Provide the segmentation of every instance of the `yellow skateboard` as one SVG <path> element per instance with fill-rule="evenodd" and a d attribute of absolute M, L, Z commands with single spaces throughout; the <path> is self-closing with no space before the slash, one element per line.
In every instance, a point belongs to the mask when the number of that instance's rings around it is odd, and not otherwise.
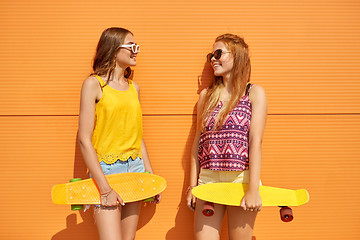
<path fill-rule="evenodd" d="M 106 177 L 113 190 L 119 194 L 125 203 L 138 201 L 150 198 L 162 192 L 166 187 L 166 180 L 159 176 L 147 173 L 121 173 L 117 174 L 107 175 Z M 82 209 L 82 204 L 100 204 L 100 193 L 93 179 L 89 179 L 83 180 L 79 179 L 75 179 L 75 181 L 70 180 L 70 183 L 60 184 L 53 186 L 52 191 L 52 201 L 56 204 L 71 204 L 73 210 L 78 210 Z"/>
<path fill-rule="evenodd" d="M 212 216 L 214 213 L 214 209 L 212 203 L 223 204 L 221 205 L 239 206 L 244 195 L 247 190 L 248 186 L 247 184 L 231 183 L 211 183 L 200 185 L 192 189 L 192 194 L 199 199 L 206 201 L 203 211 L 204 216 Z M 280 213 L 282 221 L 289 222 L 293 220 L 293 216 L 291 208 L 288 206 L 297 206 L 305 204 L 309 201 L 309 195 L 306 189 L 293 190 L 264 186 L 260 186 L 260 195 L 262 199 L 262 206 L 277 206 L 281 207 Z"/>

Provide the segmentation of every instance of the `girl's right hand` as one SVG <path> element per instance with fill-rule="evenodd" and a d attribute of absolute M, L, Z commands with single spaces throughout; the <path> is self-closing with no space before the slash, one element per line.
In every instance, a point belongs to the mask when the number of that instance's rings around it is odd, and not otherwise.
<path fill-rule="evenodd" d="M 124 202 L 118 193 L 116 193 L 112 188 L 111 191 L 105 194 L 101 194 L 101 205 L 104 207 L 113 207 L 119 205 L 117 204 L 121 204 L 123 207 L 125 204 Z"/>
<path fill-rule="evenodd" d="M 196 203 L 196 197 L 192 195 L 194 194 L 191 193 L 191 190 L 189 190 L 187 194 L 187 205 L 190 210 L 195 211 Z"/>

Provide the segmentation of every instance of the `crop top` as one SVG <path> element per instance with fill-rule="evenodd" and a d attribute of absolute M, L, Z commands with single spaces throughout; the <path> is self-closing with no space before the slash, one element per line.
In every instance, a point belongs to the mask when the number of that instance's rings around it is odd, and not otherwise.
<path fill-rule="evenodd" d="M 241 171 L 249 169 L 248 148 L 248 143 L 251 115 L 251 103 L 249 97 L 248 91 L 253 85 L 248 84 L 247 90 L 244 96 L 240 98 L 238 103 L 232 111 L 225 117 L 223 125 L 220 130 L 213 130 L 216 118 L 223 105 L 221 101 L 219 103 L 206 121 L 204 131 L 200 134 L 198 153 L 198 158 L 201 168 L 206 169 L 224 171 Z"/>

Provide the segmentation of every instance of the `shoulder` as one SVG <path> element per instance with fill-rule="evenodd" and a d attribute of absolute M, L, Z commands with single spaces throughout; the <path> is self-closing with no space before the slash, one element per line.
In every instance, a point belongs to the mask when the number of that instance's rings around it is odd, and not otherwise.
<path fill-rule="evenodd" d="M 85 93 L 90 93 L 97 94 L 101 89 L 100 83 L 96 77 L 95 76 L 91 76 L 87 78 L 83 81 L 82 88 L 82 92 Z"/>
<path fill-rule="evenodd" d="M 132 80 L 129 79 L 129 81 L 131 81 L 134 87 L 139 94 L 140 88 L 140 86 Z"/>
<path fill-rule="evenodd" d="M 94 76 L 91 76 L 87 78 L 83 81 L 82 87 L 83 85 L 83 88 L 96 88 L 100 87 L 100 84 L 98 79 Z"/>
<path fill-rule="evenodd" d="M 199 98 L 199 100 L 203 100 L 205 97 L 207 93 L 208 89 L 207 88 L 203 89 L 200 93 Z"/>
<path fill-rule="evenodd" d="M 251 88 L 249 90 L 249 97 L 251 101 L 251 102 L 266 101 L 266 97 L 265 90 L 262 86 L 256 84 L 252 84 Z"/>
<path fill-rule="evenodd" d="M 94 76 L 90 76 L 83 81 L 83 86 L 90 87 L 95 87 L 100 85 L 100 83 L 98 79 Z"/>
<path fill-rule="evenodd" d="M 198 104 L 201 105 L 203 105 L 204 101 L 205 101 L 205 97 L 207 93 L 208 89 L 206 88 L 204 89 L 200 92 Z"/>

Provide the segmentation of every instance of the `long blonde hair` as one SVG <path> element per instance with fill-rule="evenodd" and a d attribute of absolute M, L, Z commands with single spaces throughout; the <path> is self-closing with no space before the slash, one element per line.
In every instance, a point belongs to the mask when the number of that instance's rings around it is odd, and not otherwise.
<path fill-rule="evenodd" d="M 111 79 L 114 70 L 116 66 L 116 55 L 120 49 L 125 40 L 126 34 L 132 34 L 129 30 L 122 28 L 112 27 L 104 30 L 100 38 L 96 49 L 96 53 L 93 62 L 93 73 L 90 75 L 108 76 L 105 85 L 101 87 L 106 86 Z M 130 66 L 124 70 L 124 75 L 127 79 L 130 76 L 131 72 Z"/>
<path fill-rule="evenodd" d="M 228 51 L 230 51 L 233 56 L 233 67 L 231 73 L 231 79 L 230 83 L 232 88 L 232 94 L 229 101 L 218 114 L 214 125 L 214 129 L 220 129 L 223 125 L 225 119 L 228 114 L 237 104 L 245 92 L 247 83 L 250 81 L 251 70 L 251 66 L 248 47 L 243 38 L 236 35 L 227 33 L 219 36 L 215 39 L 215 43 L 220 41 L 224 43 Z M 214 78 L 204 97 L 204 105 L 200 115 L 200 128 L 203 132 L 205 128 L 205 124 L 210 115 L 216 107 L 220 99 L 221 90 L 223 89 L 224 85 L 222 76 L 214 76 Z"/>

